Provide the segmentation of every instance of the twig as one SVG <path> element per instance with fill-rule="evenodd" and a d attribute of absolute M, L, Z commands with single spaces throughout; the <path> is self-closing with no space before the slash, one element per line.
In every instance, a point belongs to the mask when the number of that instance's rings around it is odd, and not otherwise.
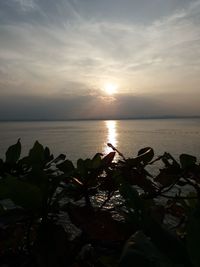
<path fill-rule="evenodd" d="M 124 160 L 126 161 L 126 159 L 124 155 L 115 147 L 110 143 L 108 143 L 106 144 L 119 154 L 119 157 L 120 155 L 123 159 Z"/>
<path fill-rule="evenodd" d="M 177 178 L 175 182 L 171 184 L 168 188 L 163 191 L 162 190 L 161 188 L 160 193 L 162 194 L 168 192 L 171 190 L 182 177 L 181 176 Z"/>

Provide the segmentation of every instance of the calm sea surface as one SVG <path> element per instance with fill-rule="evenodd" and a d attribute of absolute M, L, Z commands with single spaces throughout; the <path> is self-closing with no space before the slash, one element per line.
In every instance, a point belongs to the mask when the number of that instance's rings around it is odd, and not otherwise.
<path fill-rule="evenodd" d="M 68 158 L 74 161 L 80 157 L 84 158 L 93 156 L 97 152 L 106 153 L 112 150 L 105 145 L 110 142 L 119 149 L 126 156 L 132 156 L 136 155 L 138 150 L 146 146 L 150 146 L 154 148 L 156 156 L 166 151 L 172 153 L 175 157 L 182 153 L 188 153 L 196 156 L 200 159 L 200 119 L 158 119 L 156 120 L 118 120 L 96 121 L 69 121 L 41 122 L 0 122 L 0 156 L 3 157 L 9 145 L 14 144 L 20 137 L 22 144 L 22 154 L 26 155 L 28 151 L 36 140 L 40 141 L 44 146 L 48 146 L 55 156 L 61 153 L 66 154 Z"/>

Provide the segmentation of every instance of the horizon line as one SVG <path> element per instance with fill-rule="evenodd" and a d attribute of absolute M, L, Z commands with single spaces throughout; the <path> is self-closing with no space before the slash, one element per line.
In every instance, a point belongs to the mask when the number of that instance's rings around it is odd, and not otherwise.
<path fill-rule="evenodd" d="M 27 122 L 52 121 L 88 121 L 113 120 L 140 120 L 163 119 L 200 119 L 200 115 L 188 116 L 171 116 L 165 115 L 167 116 L 158 116 L 144 117 L 146 116 L 137 117 L 119 118 L 121 117 L 115 118 L 103 118 L 105 117 L 99 118 L 80 118 L 56 119 L 39 118 L 37 119 L 4 119 L 0 119 L 0 122 Z"/>

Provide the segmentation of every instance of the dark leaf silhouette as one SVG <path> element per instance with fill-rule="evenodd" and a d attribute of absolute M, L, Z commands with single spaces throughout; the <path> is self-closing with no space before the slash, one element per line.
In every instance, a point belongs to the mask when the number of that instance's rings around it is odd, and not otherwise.
<path fill-rule="evenodd" d="M 19 160 L 21 152 L 21 146 L 20 139 L 18 139 L 17 143 L 14 145 L 10 146 L 6 152 L 6 163 L 13 164 L 17 162 Z"/>
<path fill-rule="evenodd" d="M 141 161 L 145 164 L 149 163 L 153 158 L 154 156 L 154 152 L 152 148 L 150 147 L 146 147 L 144 148 L 139 150 L 138 153 L 138 158 L 140 158 L 140 162 Z"/>

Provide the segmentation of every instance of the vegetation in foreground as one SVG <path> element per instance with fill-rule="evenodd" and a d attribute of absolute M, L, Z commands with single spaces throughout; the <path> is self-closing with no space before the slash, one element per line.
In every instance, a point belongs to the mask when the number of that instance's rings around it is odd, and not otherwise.
<path fill-rule="evenodd" d="M 21 144 L 19 139 L 16 144 L 9 147 L 5 156 L 5 160 L 0 160 L 0 266 L 59 267 L 69 266 L 76 267 L 92 266 L 103 267 L 117 266 L 122 267 L 136 266 L 161 267 L 200 266 L 200 166 L 194 156 L 182 154 L 177 162 L 169 153 L 165 153 L 161 156 L 155 159 L 153 148 L 147 147 L 142 149 L 132 158 L 127 158 L 113 146 L 108 144 L 114 151 L 105 156 L 98 153 L 91 159 L 79 159 L 75 165 L 62 154 L 55 158 L 51 154 L 49 150 L 36 141 L 27 157 L 20 158 L 21 150 Z M 158 170 L 158 174 L 154 175 L 150 172 L 152 164 Z M 114 161 L 115 154 L 120 155 L 120 160 Z"/>

